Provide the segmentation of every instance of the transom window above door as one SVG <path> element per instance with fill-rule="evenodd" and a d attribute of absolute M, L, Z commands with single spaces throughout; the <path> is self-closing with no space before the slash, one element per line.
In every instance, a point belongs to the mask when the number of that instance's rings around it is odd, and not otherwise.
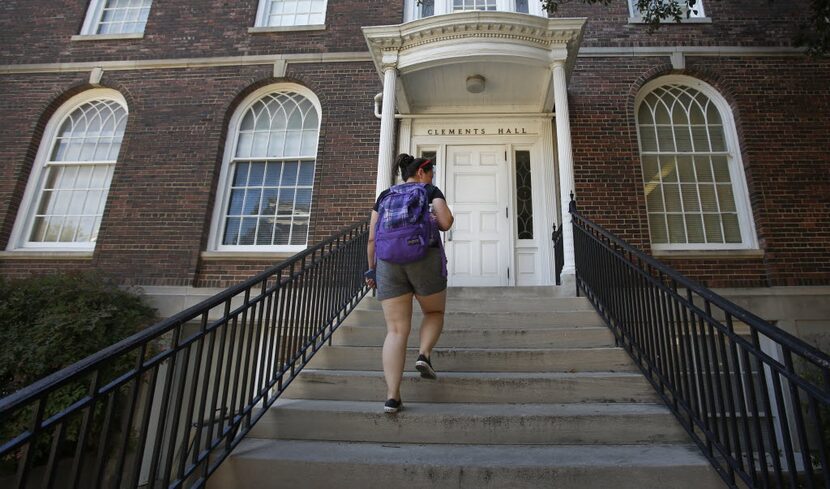
<path fill-rule="evenodd" d="M 433 16 L 465 11 L 497 11 L 522 13 L 543 16 L 547 15 L 543 9 L 541 0 L 421 0 L 406 0 L 405 20 L 410 21 Z"/>

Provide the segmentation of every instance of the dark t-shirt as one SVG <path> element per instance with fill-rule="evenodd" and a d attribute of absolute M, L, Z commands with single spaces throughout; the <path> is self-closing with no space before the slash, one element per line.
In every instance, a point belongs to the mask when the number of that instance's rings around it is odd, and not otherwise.
<path fill-rule="evenodd" d="M 435 186 L 430 184 L 426 184 L 425 188 L 428 198 L 428 200 L 431 204 L 434 199 L 439 198 L 445 200 L 445 196 L 439 188 Z M 389 189 L 385 190 L 379 195 L 373 208 L 374 211 L 378 211 L 379 205 L 380 200 L 386 196 L 390 191 Z"/>

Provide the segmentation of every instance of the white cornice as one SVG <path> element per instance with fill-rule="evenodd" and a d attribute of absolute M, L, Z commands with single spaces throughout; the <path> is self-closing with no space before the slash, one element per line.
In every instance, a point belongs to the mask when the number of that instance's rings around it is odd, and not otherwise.
<path fill-rule="evenodd" d="M 428 63 L 438 61 L 433 57 L 446 55 L 454 43 L 476 42 L 475 46 L 466 43 L 464 51 L 468 54 L 487 51 L 488 43 L 538 49 L 540 61 L 547 62 L 551 53 L 573 60 L 579 48 L 586 18 L 552 19 L 529 15 L 506 12 L 487 12 L 473 11 L 433 16 L 402 24 L 395 25 L 363 27 L 364 36 L 378 71 L 382 71 L 384 53 L 395 52 L 417 63 Z"/>
<path fill-rule="evenodd" d="M 83 72 L 88 72 L 95 68 L 112 71 L 190 68 L 200 68 L 255 65 L 269 65 L 281 60 L 287 63 L 326 63 L 349 62 L 369 62 L 373 60 L 371 52 L 346 52 L 340 53 L 300 54 L 191 58 L 137 60 L 133 61 L 97 61 L 62 63 L 22 64 L 12 64 L 0 65 L 0 74 Z M 629 57 L 666 56 L 679 52 L 687 56 L 755 56 L 759 57 L 804 56 L 806 52 L 804 48 L 781 47 L 700 46 L 657 46 L 653 47 L 581 47 L 577 57 Z"/>
<path fill-rule="evenodd" d="M 369 45 L 384 49 L 395 48 L 404 50 L 435 42 L 474 37 L 486 37 L 519 40 L 547 47 L 556 43 L 565 43 L 577 38 L 581 32 L 586 18 L 550 19 L 529 15 L 506 12 L 486 12 L 472 11 L 428 17 L 400 25 L 363 27 L 363 31 Z"/>
<path fill-rule="evenodd" d="M 806 52 L 805 48 L 782 47 L 753 47 L 731 46 L 641 46 L 636 47 L 584 47 L 580 49 L 578 57 L 622 57 L 669 56 L 674 53 L 682 53 L 686 56 L 803 56 Z"/>
<path fill-rule="evenodd" d="M 278 61 L 282 60 L 290 64 L 315 63 L 366 62 L 372 60 L 369 52 L 343 52 L 336 53 L 282 54 L 269 55 L 192 58 L 158 59 L 126 61 L 97 61 L 62 63 L 20 64 L 0 65 L 0 74 L 80 72 L 89 71 L 95 68 L 101 68 L 106 71 L 142 70 L 159 69 L 196 68 L 256 65 L 272 65 Z"/>

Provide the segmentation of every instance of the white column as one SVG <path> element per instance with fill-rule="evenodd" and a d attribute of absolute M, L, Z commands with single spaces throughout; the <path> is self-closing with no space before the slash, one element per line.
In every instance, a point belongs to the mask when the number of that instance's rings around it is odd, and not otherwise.
<path fill-rule="evenodd" d="M 564 263 L 562 271 L 562 285 L 572 284 L 575 273 L 575 262 L 573 234 L 570 215 L 568 211 L 570 199 L 570 194 L 574 189 L 574 179 L 571 134 L 569 119 L 566 79 L 564 61 L 554 61 L 552 66 L 553 78 L 556 126 L 560 185 L 560 202 L 564 225 L 562 234 L 564 253 Z M 566 276 L 570 276 L 566 281 Z"/>
<path fill-rule="evenodd" d="M 555 191 L 556 187 L 554 166 L 555 162 L 554 154 L 553 125 L 550 120 L 541 120 L 540 124 L 542 163 L 541 181 L 542 187 L 542 199 L 544 212 L 543 227 L 543 240 L 549 245 L 541 247 L 541 255 L 543 262 L 548 264 L 542 278 L 544 285 L 552 285 L 556 283 L 554 260 L 555 253 L 551 237 L 556 216 L 556 196 Z"/>
<path fill-rule="evenodd" d="M 384 74 L 380 137 L 378 160 L 376 188 L 376 196 L 391 186 L 393 175 L 393 160 L 395 112 L 395 99 L 397 75 L 397 70 L 395 64 L 384 64 L 383 70 Z"/>

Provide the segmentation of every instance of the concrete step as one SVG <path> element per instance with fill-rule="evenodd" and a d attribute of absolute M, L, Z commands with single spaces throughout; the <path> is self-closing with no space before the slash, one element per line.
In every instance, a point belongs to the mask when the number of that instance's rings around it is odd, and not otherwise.
<path fill-rule="evenodd" d="M 586 298 L 568 297 L 536 297 L 518 296 L 520 297 L 496 298 L 488 298 L 484 299 L 451 297 L 448 298 L 446 310 L 452 312 L 502 312 L 506 311 L 527 312 L 546 312 L 555 313 L 569 311 L 594 311 L 593 307 Z M 357 310 L 382 310 L 381 304 L 375 297 L 367 296 L 357 306 Z M 417 301 L 413 300 L 413 309 L 416 311 L 420 310 Z"/>
<path fill-rule="evenodd" d="M 587 402 L 658 402 L 658 397 L 642 375 L 635 373 L 603 372 L 549 373 L 516 373 L 442 372 L 439 368 L 438 379 L 433 381 L 422 379 L 417 372 L 405 372 L 401 386 L 403 402 L 472 403 L 564 403 Z M 386 390 L 382 372 L 318 370 L 304 369 L 283 394 L 284 398 L 293 399 L 372 401 L 382 400 Z"/>
<path fill-rule="evenodd" d="M 394 416 L 383 413 L 381 401 L 369 402 L 312 400 L 281 400 L 256 424 L 250 436 L 261 438 L 395 443 L 510 444 L 612 444 L 688 443 L 687 435 L 666 407 L 658 404 L 601 404 L 587 403 L 565 404 L 474 404 L 404 403 L 404 409 Z"/>
<path fill-rule="evenodd" d="M 508 487 L 512 489 L 539 488 L 577 489 L 592 488 L 637 489 L 650 488 L 673 489 L 705 489 L 725 487 L 704 457 L 692 445 L 652 445 L 646 446 L 616 445 L 595 446 L 591 445 L 530 446 L 524 445 L 429 445 L 267 440 L 251 438 L 242 441 L 230 457 L 210 479 L 208 489 L 259 489 L 264 487 L 353 488 L 404 487 L 408 489 L 432 489 L 442 487 L 471 489 Z"/>
<path fill-rule="evenodd" d="M 535 328 L 601 327 L 605 326 L 599 315 L 593 311 L 531 312 L 507 312 L 503 310 L 499 312 L 460 312 L 448 309 L 444 318 L 444 329 L 462 329 L 474 327 L 487 327 L 511 329 L 522 328 L 528 329 Z M 343 324 L 348 325 L 387 327 L 382 310 L 355 310 L 350 313 Z M 412 324 L 414 328 L 418 327 L 423 317 L 418 309 L 412 315 Z"/>
<path fill-rule="evenodd" d="M 637 371 L 636 366 L 625 351 L 620 348 L 507 349 L 485 348 L 437 348 L 432 351 L 431 360 L 435 367 L 443 371 L 518 372 Z M 326 346 L 315 354 L 308 366 L 314 369 L 325 369 L 364 370 L 377 371 L 382 370 L 381 346 Z M 418 357 L 417 347 L 407 350 L 405 365 L 412 366 Z"/>
<path fill-rule="evenodd" d="M 438 347 L 503 348 L 572 348 L 613 347 L 615 344 L 613 335 L 607 327 L 581 327 L 579 328 L 527 329 L 480 328 L 458 329 L 448 329 L 443 331 L 438 342 Z M 351 346 L 382 346 L 386 333 L 385 328 L 373 326 L 352 326 L 346 325 L 338 328 L 332 338 L 332 344 Z M 417 331 L 413 331 L 409 337 L 408 346 L 417 347 L 419 342 Z"/>
<path fill-rule="evenodd" d="M 521 287 L 448 287 L 447 292 L 447 296 L 449 300 L 458 299 L 493 300 L 494 299 L 520 299 L 524 300 L 531 299 L 575 298 L 575 290 L 572 288 L 552 286 L 523 286 Z"/>

